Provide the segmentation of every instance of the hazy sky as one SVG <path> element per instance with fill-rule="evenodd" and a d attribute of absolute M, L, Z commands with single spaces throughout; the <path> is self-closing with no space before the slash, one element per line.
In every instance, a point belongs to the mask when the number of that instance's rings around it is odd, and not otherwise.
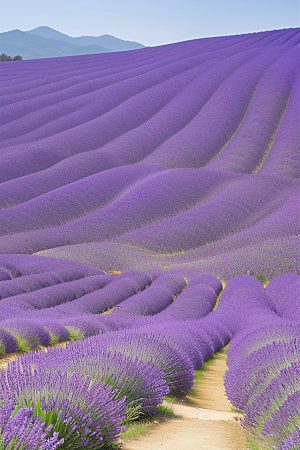
<path fill-rule="evenodd" d="M 300 0 L 0 0 L 0 32 L 7 31 L 14 29 L 25 31 L 44 25 L 48 26 L 72 36 L 110 34 L 122 39 L 136 41 L 148 46 L 152 46 L 204 37 L 247 33 L 252 32 L 300 26 Z"/>

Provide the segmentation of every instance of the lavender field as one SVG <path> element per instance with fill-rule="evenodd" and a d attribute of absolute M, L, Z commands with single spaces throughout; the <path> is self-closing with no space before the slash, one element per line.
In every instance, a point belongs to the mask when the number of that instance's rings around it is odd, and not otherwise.
<path fill-rule="evenodd" d="M 286 29 L 250 34 L 202 39 L 125 52 L 1 63 L 1 78 L 0 291 L 0 358 L 14 352 L 26 352 L 0 372 L 0 450 L 117 449 L 121 431 L 133 421 L 154 414 L 167 394 L 181 398 L 193 387 L 194 371 L 229 343 L 225 389 L 231 403 L 244 412 L 243 424 L 255 449 L 300 449 L 300 293 L 299 235 L 300 213 L 299 176 L 300 109 L 299 78 L 300 29 Z M 55 344 L 76 340 L 63 348 Z M 35 351 L 41 347 L 50 347 L 47 352 Z"/>

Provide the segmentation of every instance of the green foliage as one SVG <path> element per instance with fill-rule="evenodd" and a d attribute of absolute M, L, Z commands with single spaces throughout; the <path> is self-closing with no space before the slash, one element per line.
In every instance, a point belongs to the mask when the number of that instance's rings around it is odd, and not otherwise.
<path fill-rule="evenodd" d="M 41 399 L 37 398 L 33 401 L 23 397 L 16 405 L 11 417 L 14 417 L 22 407 L 33 408 L 33 413 L 35 417 L 40 417 L 41 421 L 45 424 L 45 428 L 52 424 L 51 434 L 58 431 L 60 438 L 64 438 L 64 442 L 58 446 L 63 449 L 68 449 L 75 448 L 76 443 L 76 449 L 83 438 L 73 430 L 74 423 L 71 421 L 66 421 L 62 420 L 62 411 L 48 410 L 44 410 L 41 405 Z M 102 443 L 99 443 L 99 450 L 119 450 L 121 446 L 117 443 L 104 440 Z M 2 442 L 0 438 L 0 450 L 15 450 L 16 448 L 26 450 L 23 446 L 17 447 L 15 446 L 16 442 L 12 441 L 8 448 L 2 446 Z"/>
<path fill-rule="evenodd" d="M 14 410 L 12 414 L 12 417 L 17 414 L 21 407 L 33 408 L 33 413 L 35 417 L 40 417 L 42 422 L 44 422 L 47 428 L 51 423 L 53 426 L 53 431 L 59 431 L 61 437 L 65 433 L 67 429 L 67 425 L 60 420 L 58 414 L 54 411 L 50 410 L 46 411 L 42 409 L 41 404 L 41 400 L 39 399 L 36 400 L 35 405 L 32 400 L 24 399 L 24 402 L 22 402 L 22 405 L 18 404 L 16 405 Z"/>
<path fill-rule="evenodd" d="M 5 447 L 4 438 L 0 436 L 0 450 L 15 450 L 16 448 L 19 450 L 27 450 L 24 448 L 24 444 L 19 445 L 17 446 L 19 438 L 16 436 L 10 440 L 10 441 L 7 447 L 6 445 Z"/>
<path fill-rule="evenodd" d="M 244 415 L 244 411 L 243 410 L 238 408 L 233 405 L 231 405 L 231 410 L 234 412 L 236 412 L 240 414 Z"/>
<path fill-rule="evenodd" d="M 172 395 L 168 395 L 164 397 L 164 400 L 169 403 L 175 403 L 179 401 L 180 399 Z"/>
<path fill-rule="evenodd" d="M 157 407 L 157 412 L 160 414 L 158 415 L 169 416 L 176 418 L 180 418 L 182 416 L 177 415 L 172 407 L 163 404 L 159 404 Z"/>
<path fill-rule="evenodd" d="M 23 353 L 24 352 L 29 352 L 31 349 L 31 347 L 27 340 L 26 340 L 22 338 L 18 335 L 14 333 L 11 332 L 17 340 L 18 343 L 17 352 Z"/>
<path fill-rule="evenodd" d="M 249 450 L 260 450 L 259 444 L 252 438 L 251 437 L 247 437 L 247 446 Z"/>
<path fill-rule="evenodd" d="M 194 371 L 194 380 L 204 380 L 204 374 L 202 369 L 198 369 Z"/>
<path fill-rule="evenodd" d="M 0 61 L 10 61 L 13 59 L 8 55 L 7 55 L 4 53 L 3 52 L 0 56 Z"/>
<path fill-rule="evenodd" d="M 21 60 L 23 59 L 21 55 L 17 55 L 12 58 L 12 57 L 4 53 L 3 52 L 0 56 L 0 61 L 16 61 Z"/>
<path fill-rule="evenodd" d="M 122 431 L 120 435 L 121 439 L 130 439 L 138 437 L 144 435 L 148 432 L 148 427 L 149 427 L 151 423 L 149 422 L 139 421 L 141 422 L 135 422 L 130 424 L 126 429 L 127 430 Z"/>
<path fill-rule="evenodd" d="M 58 345 L 60 342 L 58 337 L 46 327 L 45 327 L 49 333 L 51 338 L 50 343 L 49 345 L 52 346 Z"/>
<path fill-rule="evenodd" d="M 269 282 L 269 280 L 264 275 L 260 274 L 254 274 L 253 276 L 259 280 L 261 284 L 265 285 L 264 286 L 268 284 Z"/>
<path fill-rule="evenodd" d="M 141 405 L 136 402 L 134 406 L 131 402 L 130 406 L 127 406 L 125 413 L 126 418 L 122 421 L 122 425 L 128 425 L 128 424 L 133 422 L 139 420 L 144 413 L 141 410 Z"/>
<path fill-rule="evenodd" d="M 258 436 L 247 436 L 247 449 L 252 450 L 268 450 L 272 449 L 279 448 L 278 446 L 272 437 L 264 437 L 262 438 Z"/>
<path fill-rule="evenodd" d="M 6 355 L 6 350 L 4 345 L 0 339 L 0 358 Z"/>
<path fill-rule="evenodd" d="M 68 329 L 70 336 L 69 340 L 72 341 L 79 340 L 84 338 L 84 334 L 77 328 L 70 326 L 66 326 L 67 330 Z"/>
<path fill-rule="evenodd" d="M 119 386 L 119 382 L 114 379 L 110 374 L 104 375 L 106 374 L 97 374 L 91 379 L 94 381 L 101 381 L 110 386 L 115 390 L 116 390 L 115 399 L 121 399 L 126 396 L 127 403 L 127 407 L 125 413 L 125 418 L 122 422 L 122 425 L 126 425 L 141 418 L 145 414 L 141 411 L 142 407 L 139 401 L 134 399 L 135 395 L 132 388 L 130 388 L 128 383 L 124 382 L 123 386 Z"/>

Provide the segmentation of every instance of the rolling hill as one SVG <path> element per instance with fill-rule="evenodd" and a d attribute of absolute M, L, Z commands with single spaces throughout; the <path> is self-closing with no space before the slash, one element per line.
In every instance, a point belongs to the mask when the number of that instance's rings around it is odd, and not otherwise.
<path fill-rule="evenodd" d="M 270 277 L 299 270 L 299 87 L 298 78 L 300 34 L 298 28 L 242 35 L 202 39 L 134 51 L 5 64 L 2 71 L 1 182 L 1 248 L 3 253 L 21 253 L 45 255 L 76 260 L 108 270 L 142 268 L 147 271 L 184 269 L 193 273 L 213 273 L 228 279 L 238 273 L 257 273 Z"/>

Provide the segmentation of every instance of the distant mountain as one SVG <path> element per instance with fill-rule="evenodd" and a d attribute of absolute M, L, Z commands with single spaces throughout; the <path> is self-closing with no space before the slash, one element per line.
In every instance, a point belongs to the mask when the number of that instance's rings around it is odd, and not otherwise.
<path fill-rule="evenodd" d="M 73 38 L 69 36 L 66 34 L 60 32 L 47 26 L 41 26 L 34 29 L 27 31 L 26 32 L 30 34 L 36 35 L 41 37 L 50 39 L 54 39 L 67 42 L 72 43 Z"/>
<path fill-rule="evenodd" d="M 134 42 L 126 41 L 107 35 L 96 37 L 85 36 L 74 38 L 66 35 L 48 27 L 40 27 L 26 32 L 19 30 L 13 30 L 8 32 L 0 33 L 0 54 L 5 53 L 11 56 L 20 55 L 25 59 L 31 59 L 78 55 L 130 50 L 145 47 L 142 45 Z M 109 46 L 103 46 L 105 41 Z"/>
<path fill-rule="evenodd" d="M 71 37 L 63 33 L 57 31 L 49 27 L 46 26 L 42 26 L 26 32 L 31 34 L 41 36 L 41 37 L 54 39 L 70 43 L 83 46 L 92 45 L 98 45 L 102 47 L 106 48 L 112 51 L 123 51 L 137 49 L 145 47 L 145 46 L 139 43 L 131 41 L 126 41 L 107 34 L 96 37 L 92 36 Z"/>

